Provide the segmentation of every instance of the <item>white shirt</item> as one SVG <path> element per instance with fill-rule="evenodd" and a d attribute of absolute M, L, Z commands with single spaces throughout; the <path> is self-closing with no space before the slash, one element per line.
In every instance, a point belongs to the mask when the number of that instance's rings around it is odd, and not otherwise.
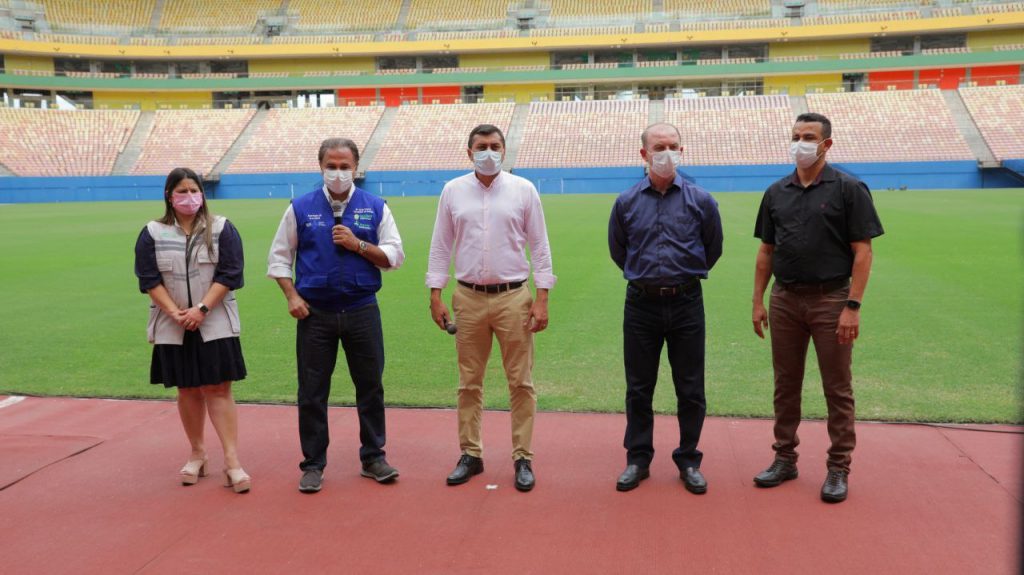
<path fill-rule="evenodd" d="M 296 217 L 290 203 L 283 216 L 269 252 L 267 276 L 271 278 L 291 278 L 298 243 Z M 404 261 L 405 257 L 401 238 L 392 214 L 388 206 L 384 204 L 381 220 L 377 229 L 379 243 L 377 245 L 387 256 L 390 267 L 378 269 L 385 271 L 398 269 Z M 325 187 L 323 191 L 329 203 L 334 201 Z M 351 193 L 341 205 L 346 209 Z"/>
<path fill-rule="evenodd" d="M 532 183 L 521 177 L 501 171 L 488 187 L 483 185 L 473 172 L 447 182 L 441 193 L 431 243 L 426 282 L 427 287 L 442 289 L 447 285 L 451 260 L 454 254 L 456 280 L 483 285 L 527 280 L 531 269 L 524 248 L 528 243 L 533 267 L 534 283 L 537 288 L 550 289 L 555 283 L 544 215 L 538 192 Z"/>

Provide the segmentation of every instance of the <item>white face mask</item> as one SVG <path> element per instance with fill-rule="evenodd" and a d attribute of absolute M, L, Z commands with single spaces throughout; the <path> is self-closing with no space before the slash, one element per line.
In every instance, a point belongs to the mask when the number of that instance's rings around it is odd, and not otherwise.
<path fill-rule="evenodd" d="M 340 194 L 346 191 L 351 187 L 353 175 L 352 170 L 323 170 L 323 180 L 329 191 L 336 194 Z"/>
<path fill-rule="evenodd" d="M 482 175 L 487 176 L 492 176 L 498 174 L 501 169 L 502 161 L 502 155 L 500 152 L 491 150 L 482 150 L 473 152 L 473 159 L 476 171 Z"/>
<path fill-rule="evenodd" d="M 671 150 L 664 150 L 653 153 L 649 153 L 649 158 L 650 170 L 655 174 L 663 178 L 673 177 L 680 163 L 681 155 L 679 151 Z"/>
<path fill-rule="evenodd" d="M 790 154 L 792 159 L 799 168 L 806 169 L 814 165 L 818 160 L 820 156 L 816 150 L 820 144 L 817 142 L 811 142 L 800 141 L 796 142 L 792 142 L 790 146 Z"/>

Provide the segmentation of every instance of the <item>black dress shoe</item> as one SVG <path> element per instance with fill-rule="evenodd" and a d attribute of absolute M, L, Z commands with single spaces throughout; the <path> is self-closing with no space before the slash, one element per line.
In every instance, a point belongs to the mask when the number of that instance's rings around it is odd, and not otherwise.
<path fill-rule="evenodd" d="M 464 454 L 460 458 L 454 470 L 447 478 L 447 485 L 457 485 L 465 483 L 474 475 L 482 473 L 484 469 L 482 459 L 480 458 Z"/>
<path fill-rule="evenodd" d="M 844 501 L 847 497 L 848 488 L 847 481 L 848 472 L 835 470 L 829 470 L 821 491 L 821 499 L 826 502 L 833 503 L 838 503 Z"/>
<path fill-rule="evenodd" d="M 686 490 L 695 494 L 702 494 L 707 492 L 707 482 L 699 468 L 693 467 L 686 467 L 680 474 Z"/>
<path fill-rule="evenodd" d="M 785 481 L 795 479 L 799 476 L 795 463 L 777 459 L 769 467 L 754 477 L 754 483 L 760 487 L 774 487 L 779 485 Z"/>
<path fill-rule="evenodd" d="M 648 478 L 650 474 L 648 467 L 640 467 L 639 465 L 629 464 L 619 477 L 616 486 L 617 491 L 628 491 L 637 487 L 641 481 Z"/>
<path fill-rule="evenodd" d="M 534 487 L 535 479 L 530 461 L 525 459 L 520 459 L 515 461 L 515 485 L 516 489 L 522 492 L 528 492 Z"/>

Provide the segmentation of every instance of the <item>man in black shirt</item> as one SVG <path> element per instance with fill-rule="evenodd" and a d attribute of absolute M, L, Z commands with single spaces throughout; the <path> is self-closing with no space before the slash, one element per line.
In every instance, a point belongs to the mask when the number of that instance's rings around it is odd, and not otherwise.
<path fill-rule="evenodd" d="M 866 184 L 829 166 L 825 157 L 832 144 L 830 120 L 817 113 L 799 115 L 792 131 L 791 155 L 796 163 L 796 171 L 771 185 L 765 192 L 756 221 L 755 236 L 763 240 L 756 259 L 752 317 L 755 334 L 764 338 L 764 328 L 770 326 L 774 374 L 775 462 L 753 479 L 759 487 L 773 487 L 797 477 L 797 430 L 801 417 L 801 393 L 808 342 L 814 340 L 828 411 L 828 431 L 831 441 L 827 462 L 828 474 L 820 495 L 824 501 L 834 503 L 846 500 L 848 473 L 855 442 L 851 362 L 853 342 L 859 335 L 860 309 L 872 262 L 871 239 L 884 233 Z M 764 308 L 763 297 L 771 275 L 775 276 L 768 311 Z"/>

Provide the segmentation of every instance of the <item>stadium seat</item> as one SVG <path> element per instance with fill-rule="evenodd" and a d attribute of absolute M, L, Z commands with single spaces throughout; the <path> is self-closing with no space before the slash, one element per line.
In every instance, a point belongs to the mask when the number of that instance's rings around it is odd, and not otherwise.
<path fill-rule="evenodd" d="M 383 143 L 370 170 L 396 170 L 465 169 L 469 171 L 472 167 L 466 155 L 467 134 L 477 125 L 487 123 L 495 125 L 507 134 L 514 109 L 514 103 L 489 103 L 485 104 L 448 104 L 412 106 L 404 105 L 399 108 Z"/>
<path fill-rule="evenodd" d="M 997 160 L 1024 159 L 1024 86 L 1019 85 L 961 88 L 959 92 L 989 148 Z"/>
<path fill-rule="evenodd" d="M 448 0 L 411 0 L 409 11 L 406 21 L 406 28 L 411 29 L 419 27 L 434 27 L 447 28 L 464 27 L 471 29 L 487 26 L 499 27 L 506 22 L 508 6 L 505 2 L 485 1 L 455 2 Z"/>
<path fill-rule="evenodd" d="M 706 0 L 664 0 L 664 11 L 677 17 L 683 18 L 692 17 L 706 17 L 712 15 L 743 16 L 756 16 L 767 15 L 771 13 L 771 0 L 720 0 L 711 2 Z"/>
<path fill-rule="evenodd" d="M 825 114 L 832 122 L 835 141 L 829 158 L 836 162 L 890 162 L 971 160 L 976 158 L 960 133 L 939 89 L 919 89 L 853 93 L 807 94 L 807 104 L 810 111 Z"/>
<path fill-rule="evenodd" d="M 639 154 L 641 133 L 648 123 L 648 100 L 607 100 L 602 101 L 532 102 L 530 106 L 515 167 L 526 168 L 559 168 L 641 166 Z"/>
<path fill-rule="evenodd" d="M 161 30 L 183 31 L 204 33 L 227 32 L 251 32 L 261 14 L 279 10 L 282 4 L 281 0 L 236 0 L 224 1 L 194 0 L 165 0 L 159 26 Z"/>
<path fill-rule="evenodd" d="M 228 173 L 315 172 L 319 171 L 317 153 L 321 142 L 330 137 L 345 137 L 355 141 L 360 151 L 364 150 L 384 111 L 384 106 L 359 106 L 355 107 L 340 107 L 269 110 L 265 118 L 228 169 Z"/>
<path fill-rule="evenodd" d="M 80 110 L 63 111 L 55 110 L 0 108 L 0 139 L 4 144 L 0 149 L 0 162 L 19 176 L 101 176 L 110 175 L 117 157 L 130 137 L 140 114 L 137 110 L 112 111 Z"/>
<path fill-rule="evenodd" d="M 53 30 L 71 29 L 92 33 L 96 32 L 127 31 L 149 27 L 156 0 L 33 0 L 43 7 L 46 18 Z"/>
<path fill-rule="evenodd" d="M 145 140 L 140 156 L 132 171 L 133 175 L 152 174 L 165 174 L 175 167 L 188 167 L 203 175 L 208 175 L 234 142 L 251 119 L 256 110 L 157 110 L 151 129 Z"/>
<path fill-rule="evenodd" d="M 288 10 L 298 12 L 299 18 L 296 28 L 304 32 L 320 32 L 329 33 L 341 30 L 381 30 L 393 28 L 397 21 L 403 0 L 345 0 L 343 9 L 339 9 L 335 3 L 321 0 L 288 0 Z"/>
<path fill-rule="evenodd" d="M 788 151 L 791 129 L 795 117 L 788 96 L 749 96 L 674 98 L 665 101 L 665 120 L 677 126 L 680 131 L 684 165 L 737 165 L 786 164 L 790 162 Z"/>

